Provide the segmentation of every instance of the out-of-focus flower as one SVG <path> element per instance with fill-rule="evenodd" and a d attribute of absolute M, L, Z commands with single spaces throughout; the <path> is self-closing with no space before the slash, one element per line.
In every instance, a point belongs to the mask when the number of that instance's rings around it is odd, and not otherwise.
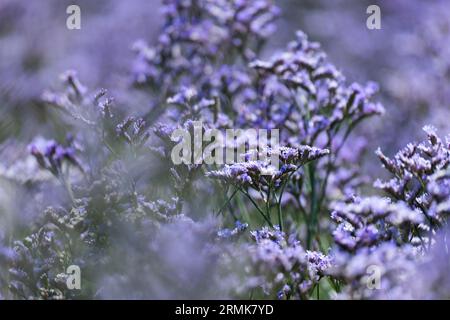
<path fill-rule="evenodd" d="M 235 184 L 239 186 L 251 187 L 258 190 L 264 187 L 280 186 L 282 182 L 288 179 L 290 174 L 294 172 L 307 163 L 318 159 L 328 154 L 329 150 L 306 146 L 301 146 L 297 148 L 282 147 L 276 148 L 270 148 L 259 153 L 265 152 L 268 157 L 277 156 L 280 162 L 279 163 L 280 168 L 276 168 L 269 159 L 264 161 L 258 160 L 226 165 L 221 170 L 211 171 L 207 173 L 207 177 L 223 180 L 228 183 Z"/>
<path fill-rule="evenodd" d="M 248 228 L 248 224 L 246 223 L 241 223 L 240 221 L 236 221 L 235 224 L 235 228 L 231 229 L 231 230 L 227 228 L 219 230 L 216 235 L 220 238 L 224 239 L 228 239 L 233 238 L 241 234 Z"/>
<path fill-rule="evenodd" d="M 59 144 L 53 140 L 47 141 L 42 141 L 38 144 L 31 144 L 29 147 L 29 151 L 35 158 L 41 167 L 49 171 L 56 176 L 61 176 L 63 163 L 67 163 L 83 171 L 83 169 L 79 161 L 75 155 L 75 150 L 72 146 L 64 147 L 63 145 Z"/>

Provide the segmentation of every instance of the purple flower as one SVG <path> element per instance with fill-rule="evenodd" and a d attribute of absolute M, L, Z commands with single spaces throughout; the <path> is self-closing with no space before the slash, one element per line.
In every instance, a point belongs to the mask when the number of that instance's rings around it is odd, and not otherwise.
<path fill-rule="evenodd" d="M 28 146 L 29 151 L 35 158 L 41 167 L 42 168 L 50 171 L 54 176 L 60 176 L 63 163 L 66 163 L 84 171 L 79 161 L 76 157 L 74 148 L 70 146 L 65 147 L 52 140 L 47 141 L 39 140 L 36 144 L 32 144 Z"/>

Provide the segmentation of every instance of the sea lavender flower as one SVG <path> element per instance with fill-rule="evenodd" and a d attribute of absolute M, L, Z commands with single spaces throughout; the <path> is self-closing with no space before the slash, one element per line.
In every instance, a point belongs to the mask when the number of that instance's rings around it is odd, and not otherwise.
<path fill-rule="evenodd" d="M 29 147 L 29 152 L 34 156 L 41 168 L 50 171 L 54 175 L 59 177 L 62 173 L 62 169 L 64 162 L 75 167 L 82 171 L 84 171 L 79 161 L 75 155 L 75 150 L 73 146 L 66 147 L 60 144 L 53 140 L 47 141 L 39 141 L 39 144 L 31 144 Z"/>
<path fill-rule="evenodd" d="M 257 190 L 266 187 L 274 186 L 279 187 L 284 180 L 288 179 L 290 173 L 294 172 L 302 166 L 311 161 L 316 160 L 328 154 L 329 150 L 306 146 L 301 146 L 297 148 L 282 147 L 276 148 L 270 148 L 257 153 L 260 155 L 264 152 L 269 156 L 278 156 L 280 163 L 280 168 L 276 168 L 269 160 L 258 160 L 226 165 L 221 170 L 211 171 L 207 173 L 208 177 L 225 180 L 228 183 L 240 186 L 249 186 Z"/>
<path fill-rule="evenodd" d="M 348 86 L 343 75 L 326 58 L 318 43 L 309 41 L 304 33 L 298 31 L 296 40 L 289 43 L 285 51 L 274 55 L 268 61 L 254 60 L 250 65 L 256 74 L 252 94 L 246 89 L 243 106 L 238 114 L 239 118 L 238 123 L 258 127 L 279 129 L 281 143 L 289 146 L 312 145 L 331 150 L 328 156 L 307 166 L 304 177 L 311 187 L 306 189 L 306 184 L 299 175 L 293 179 L 295 183 L 287 185 L 286 190 L 296 199 L 302 213 L 308 220 L 307 246 L 310 246 L 323 212 L 329 203 L 326 192 L 337 171 L 337 165 L 341 160 L 341 152 L 345 147 L 351 132 L 360 122 L 373 115 L 383 114 L 384 110 L 380 103 L 372 101 L 378 87 L 372 83 L 362 86 L 355 83 Z M 352 190 L 350 186 L 359 183 L 357 175 L 349 175 L 342 187 Z"/>
<path fill-rule="evenodd" d="M 298 148 L 288 148 L 286 147 L 272 148 L 262 151 L 272 156 L 278 156 L 280 168 L 275 167 L 269 160 L 259 160 L 225 165 L 224 168 L 207 172 L 205 176 L 225 182 L 225 185 L 232 186 L 237 190 L 241 191 L 247 198 L 249 198 L 257 210 L 268 224 L 272 227 L 271 216 L 271 202 L 274 201 L 278 208 L 278 222 L 281 228 L 283 227 L 281 204 L 284 190 L 286 185 L 293 174 L 300 168 L 306 164 L 328 154 L 330 151 L 307 146 L 302 146 Z M 256 193 L 260 195 L 266 206 L 265 212 L 259 208 L 257 204 L 249 193 L 249 189 L 253 189 Z"/>
<path fill-rule="evenodd" d="M 263 101 L 249 101 L 249 111 L 258 114 L 262 114 L 260 118 L 269 122 L 272 120 L 266 117 L 278 112 L 285 113 L 278 108 L 287 107 L 288 112 L 275 127 L 285 128 L 298 133 L 296 141 L 289 139 L 290 143 L 314 145 L 321 132 L 329 132 L 328 141 L 338 123 L 348 120 L 355 124 L 367 116 L 383 113 L 383 106 L 370 101 L 376 90 L 374 83 L 362 88 L 359 84 L 353 84 L 348 87 L 345 83 L 345 79 L 335 67 L 326 61 L 324 52 L 320 50 L 319 44 L 309 41 L 304 33 L 298 31 L 296 40 L 289 43 L 285 52 L 275 55 L 267 62 L 255 61 L 249 65 L 256 70 L 261 79 L 259 86 L 270 86 L 275 90 L 270 90 L 263 97 Z M 268 99 L 273 99 L 270 108 L 271 112 L 264 114 L 264 101 Z M 299 104 L 302 100 L 306 101 L 304 109 Z M 278 83 L 274 88 L 273 84 L 274 78 Z M 307 119 L 303 123 L 298 119 Z"/>
<path fill-rule="evenodd" d="M 307 250 L 306 252 L 306 256 L 308 263 L 310 277 L 316 281 L 320 281 L 321 278 L 326 275 L 328 271 L 332 266 L 333 262 L 331 257 L 323 254 L 323 253 L 315 251 L 311 251 Z"/>
<path fill-rule="evenodd" d="M 439 234 L 431 249 L 426 251 L 417 250 L 408 244 L 400 246 L 390 243 L 383 243 L 378 246 L 370 248 L 362 248 L 353 253 L 339 250 L 332 251 L 333 265 L 328 271 L 329 275 L 346 283 L 344 289 L 335 296 L 340 299 L 444 299 L 448 297 L 449 291 L 447 275 L 449 261 L 449 255 L 446 237 L 446 230 L 442 230 Z M 374 284 L 374 276 L 378 277 Z"/>
<path fill-rule="evenodd" d="M 246 223 L 241 223 L 238 219 L 235 223 L 235 227 L 232 229 L 231 230 L 227 228 L 219 230 L 217 233 L 217 236 L 222 239 L 230 239 L 235 237 L 241 234 L 248 228 L 248 224 Z"/>
<path fill-rule="evenodd" d="M 148 47 L 140 40 L 136 46 L 137 55 L 135 79 L 141 84 L 162 85 L 168 91 L 174 92 L 178 89 L 176 84 L 187 85 L 197 83 L 199 88 L 208 87 L 208 75 L 214 74 L 214 65 L 222 65 L 231 56 L 243 57 L 247 61 L 255 56 L 257 49 L 268 35 L 273 32 L 273 22 L 279 14 L 278 8 L 270 1 L 262 0 L 250 2 L 244 1 L 213 1 L 198 0 L 187 2 L 174 0 L 164 2 L 163 10 L 165 21 L 164 27 L 158 39 L 157 45 L 153 47 Z"/>
<path fill-rule="evenodd" d="M 250 232 L 251 236 L 256 242 L 257 243 L 261 242 L 263 240 L 270 240 L 274 242 L 279 245 L 283 245 L 282 244 L 285 240 L 285 233 L 280 230 L 279 226 L 274 226 L 274 228 L 264 227 L 262 229 L 256 230 Z"/>
<path fill-rule="evenodd" d="M 450 281 L 448 273 L 450 266 L 450 256 L 448 240 L 449 231 L 447 226 L 438 233 L 435 243 L 431 249 L 417 261 L 414 270 L 404 280 L 398 284 L 399 289 L 396 292 L 397 296 L 393 297 L 399 299 L 448 299 L 450 296 Z"/>
<path fill-rule="evenodd" d="M 371 248 L 365 247 L 360 249 L 353 253 L 340 250 L 332 251 L 330 254 L 333 260 L 333 264 L 331 268 L 327 270 L 329 275 L 345 284 L 335 298 L 340 299 L 391 299 L 398 294 L 398 286 L 413 272 L 416 262 L 416 254 L 411 246 L 405 246 L 399 247 L 392 243 L 383 243 L 378 246 Z M 374 276 L 378 278 L 373 279 Z"/>
<path fill-rule="evenodd" d="M 432 228 L 434 228 L 442 223 L 447 217 L 445 209 L 440 215 L 435 209 L 442 202 L 444 207 L 447 200 L 445 196 L 447 186 L 445 175 L 441 178 L 438 177 L 449 168 L 450 162 L 450 146 L 449 141 L 444 141 L 439 138 L 434 128 L 427 125 L 424 129 L 428 137 L 426 141 L 419 143 L 411 143 L 397 153 L 394 158 L 390 159 L 382 153 L 379 148 L 376 152 L 383 165 L 393 176 L 389 181 L 376 180 L 375 186 L 383 190 L 392 197 L 403 201 L 408 204 L 411 208 L 420 210 Z M 439 195 L 442 191 L 444 196 Z M 432 205 L 433 210 L 429 211 Z"/>
<path fill-rule="evenodd" d="M 242 286 L 249 290 L 261 289 L 264 297 L 268 296 L 273 298 L 288 299 L 306 299 L 309 293 L 316 285 L 330 265 L 329 258 L 317 252 L 305 251 L 298 241 L 293 237 L 286 237 L 286 234 L 276 227 L 273 229 L 265 227 L 263 229 L 252 231 L 251 234 L 256 243 L 241 246 L 242 254 L 246 256 L 244 266 L 247 271 L 246 278 L 244 278 Z"/>
<path fill-rule="evenodd" d="M 135 119 L 134 117 L 128 117 L 122 122 L 117 125 L 116 128 L 117 135 L 124 139 L 131 145 L 135 148 L 139 148 L 139 147 L 143 146 L 148 139 L 150 134 L 146 131 L 146 127 L 145 122 L 142 118 Z"/>
<path fill-rule="evenodd" d="M 25 299 L 39 298 L 44 299 L 60 299 L 73 296 L 67 289 L 65 282 L 60 281 L 58 275 L 65 272 L 67 266 L 65 262 L 70 258 L 70 253 L 66 250 L 64 242 L 64 237 L 59 237 L 55 231 L 47 227 L 43 227 L 37 232 L 27 237 L 22 241 L 16 241 L 14 245 L 14 258 L 9 273 L 11 279 L 10 286 L 11 293 L 16 296 Z"/>

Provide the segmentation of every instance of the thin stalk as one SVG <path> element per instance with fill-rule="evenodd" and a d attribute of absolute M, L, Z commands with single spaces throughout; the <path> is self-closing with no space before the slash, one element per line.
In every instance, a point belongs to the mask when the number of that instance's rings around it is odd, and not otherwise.
<path fill-rule="evenodd" d="M 296 171 L 292 172 L 284 182 L 280 190 L 280 194 L 278 198 L 276 197 L 276 193 L 275 195 L 277 204 L 277 208 L 278 218 L 280 230 L 281 232 L 283 229 L 283 220 L 282 216 L 281 203 L 285 188 L 288 182 L 292 176 L 295 172 Z"/>
<path fill-rule="evenodd" d="M 235 200 L 240 211 L 242 216 L 243 221 L 245 221 L 250 224 L 251 220 L 250 215 L 246 206 L 244 202 L 241 197 L 237 196 L 239 197 L 235 197 Z"/>
<path fill-rule="evenodd" d="M 271 215 L 270 204 L 271 188 L 271 183 L 268 187 L 268 190 L 266 198 L 266 212 L 267 218 L 268 216 L 270 221 L 271 219 Z"/>
<path fill-rule="evenodd" d="M 314 166 L 311 162 L 309 165 L 308 163 L 308 174 L 310 182 L 311 190 L 311 199 L 310 210 L 311 208 L 310 217 L 308 222 L 307 243 L 307 248 L 310 249 L 311 245 L 312 238 L 316 228 L 317 220 L 317 205 L 315 181 L 315 170 Z"/>
<path fill-rule="evenodd" d="M 262 216 L 267 223 L 268 223 L 270 227 L 273 227 L 273 225 L 272 223 L 260 208 L 248 193 L 241 188 L 240 189 L 240 190 L 251 202 L 257 210 Z"/>
<path fill-rule="evenodd" d="M 228 205 L 235 195 L 237 194 L 238 190 L 239 189 L 235 189 L 233 193 L 231 195 L 225 202 L 218 211 L 217 214 L 218 215 L 220 215 L 222 213 L 226 206 L 228 206 Z"/>

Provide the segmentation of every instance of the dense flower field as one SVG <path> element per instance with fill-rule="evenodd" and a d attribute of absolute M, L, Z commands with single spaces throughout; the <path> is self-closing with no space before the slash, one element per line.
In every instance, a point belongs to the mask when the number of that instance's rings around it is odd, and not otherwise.
<path fill-rule="evenodd" d="M 283 12 L 301 4 L 266 0 L 164 0 L 161 5 L 137 0 L 125 10 L 119 3 L 104 12 L 98 6 L 80 1 L 83 17 L 89 10 L 106 14 L 112 25 L 107 33 L 92 16 L 77 32 L 55 26 L 55 40 L 69 32 L 87 33 L 95 40 L 79 38 L 77 44 L 83 53 L 65 61 L 49 41 L 33 48 L 20 32 L 33 29 L 25 3 L 9 1 L 0 4 L 0 97 L 0 299 L 220 299 L 450 299 L 450 256 L 448 249 L 450 202 L 450 137 L 444 119 L 449 109 L 449 69 L 450 5 L 440 0 L 428 7 L 416 33 L 384 41 L 390 45 L 397 41 L 413 57 L 409 60 L 375 54 L 389 50 L 380 44 L 354 43 L 355 54 L 384 60 L 394 71 L 387 76 L 353 56 L 344 61 L 353 74 L 347 79 L 345 69 L 329 57 L 321 45 L 302 31 L 293 31 Z M 203 133 L 213 129 L 220 133 L 230 129 L 278 130 L 278 142 L 265 150 L 252 150 L 252 141 L 233 140 L 233 147 L 245 147 L 232 163 L 186 161 L 178 164 L 173 162 L 173 150 L 180 141 L 174 138 L 174 132 Z M 302 17 L 315 28 L 331 11 L 305 1 Z M 360 23 L 333 7 L 352 28 L 366 30 L 364 5 Z M 52 15 L 51 8 L 66 8 L 49 0 L 27 9 Z M 252 152 L 275 155 L 279 166 L 261 159 L 248 160 Z M 157 23 L 141 17 L 142 12 L 154 10 L 152 4 L 160 9 Z M 387 7 L 387 27 L 400 16 L 393 5 Z M 273 42 L 279 32 L 293 37 L 284 45 Z M 126 30 L 142 30 L 142 40 L 128 39 Z M 373 75 L 380 83 L 351 81 Z M 396 145 L 410 135 L 411 139 L 394 152 Z M 137 17 L 131 26 L 123 26 L 131 17 Z M 40 83 L 45 82 L 47 89 L 37 92 Z M 60 79 L 47 80 L 61 70 Z M 401 113 L 415 121 L 404 123 Z M 79 279 L 69 272 L 75 265 Z M 329 44 L 343 45 L 334 37 Z"/>

